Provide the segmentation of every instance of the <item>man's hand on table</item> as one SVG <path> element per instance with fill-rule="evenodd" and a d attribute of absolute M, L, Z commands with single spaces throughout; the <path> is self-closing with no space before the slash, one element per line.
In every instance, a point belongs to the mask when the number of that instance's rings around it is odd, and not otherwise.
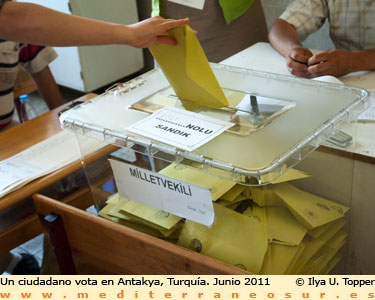
<path fill-rule="evenodd" d="M 311 75 L 308 71 L 308 63 L 309 59 L 313 56 L 312 52 L 309 49 L 301 47 L 294 47 L 296 48 L 292 48 L 286 57 L 286 64 L 289 71 L 292 74 L 299 77 L 309 78 L 312 76 Z"/>
<path fill-rule="evenodd" d="M 291 49 L 286 57 L 286 64 L 288 69 L 291 74 L 300 77 L 309 78 L 313 78 L 328 75 L 340 77 L 352 72 L 368 70 L 375 70 L 375 50 L 350 51 L 338 49 L 331 49 L 325 50 L 317 54 L 313 55 L 309 49 L 301 47 L 296 47 Z"/>
<path fill-rule="evenodd" d="M 351 67 L 353 58 L 353 54 L 351 51 L 334 49 L 324 51 L 312 56 L 308 61 L 308 65 L 307 72 L 311 74 L 311 77 L 315 77 L 327 75 L 331 75 L 336 77 L 340 77 L 349 73 L 352 72 Z"/>
<path fill-rule="evenodd" d="M 344 50 L 338 50 L 334 49 L 326 50 L 317 54 L 313 55 L 309 49 L 301 47 L 296 47 L 290 51 L 286 58 L 286 64 L 289 71 L 292 75 L 305 78 L 312 78 L 327 75 L 331 75 L 336 77 L 340 77 L 351 72 L 351 61 L 353 60 L 353 56 L 352 52 Z"/>

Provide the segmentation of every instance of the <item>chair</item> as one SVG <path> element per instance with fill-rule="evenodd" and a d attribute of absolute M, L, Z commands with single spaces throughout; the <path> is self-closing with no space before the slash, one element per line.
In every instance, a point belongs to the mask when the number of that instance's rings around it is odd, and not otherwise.
<path fill-rule="evenodd" d="M 34 194 L 33 198 L 36 210 L 46 233 L 48 233 L 62 274 L 76 274 L 76 268 L 72 256 L 73 255 L 85 262 L 113 274 L 249 274 L 242 270 L 171 243 L 158 239 L 105 219 L 39 194 Z"/>

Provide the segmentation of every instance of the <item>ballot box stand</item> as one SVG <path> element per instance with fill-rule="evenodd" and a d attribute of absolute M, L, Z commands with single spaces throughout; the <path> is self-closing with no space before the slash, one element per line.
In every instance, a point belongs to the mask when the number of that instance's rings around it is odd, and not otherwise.
<path fill-rule="evenodd" d="M 347 256 L 350 249 L 350 214 L 353 173 L 352 161 L 342 162 L 340 150 L 332 150 L 323 144 L 338 147 L 329 141 L 345 124 L 354 124 L 357 117 L 368 105 L 368 94 L 365 90 L 268 73 L 223 66 L 212 64 L 212 68 L 222 88 L 246 94 L 253 94 L 295 103 L 293 108 L 255 129 L 247 124 L 241 133 L 225 132 L 194 151 L 189 151 L 126 131 L 128 126 L 148 116 L 154 102 L 143 111 L 138 109 L 150 103 L 143 101 L 170 88 L 160 69 L 153 70 L 130 82 L 121 84 L 101 95 L 63 114 L 60 119 L 63 128 L 75 133 L 84 168 L 99 215 L 149 235 L 150 243 L 156 238 L 165 240 L 165 249 L 191 249 L 193 257 L 207 255 L 233 266 L 233 274 L 238 274 L 238 270 L 260 274 L 296 274 L 353 273 Z M 234 183 L 223 194 L 214 199 L 215 219 L 211 228 L 183 218 L 178 219 L 172 227 L 164 227 L 163 222 L 137 214 L 141 209 L 136 205 L 130 210 L 123 209 L 112 211 L 116 201 L 130 201 L 117 194 L 120 190 L 110 160 L 121 162 L 160 174 L 168 174 L 166 168 L 184 169 L 198 172 L 196 178 L 207 176 Z M 85 152 L 83 144 L 88 140 L 96 139 L 99 145 L 95 151 Z M 234 241 L 222 232 L 238 232 L 239 227 L 244 234 L 240 237 L 236 236 Z M 202 183 L 213 195 L 218 186 Z M 288 258 L 287 264 L 277 264 L 279 256 Z M 157 211 L 158 216 L 170 216 L 169 212 Z M 351 143 L 345 147 L 355 146 L 355 134 Z M 228 243 L 234 243 L 230 250 L 225 248 Z M 210 109 L 200 109 L 199 113 L 206 113 Z M 212 244 L 211 238 L 215 238 L 217 245 Z M 290 237 L 289 231 L 288 227 L 295 233 Z M 309 117 L 317 119 L 310 123 Z M 255 226 L 247 230 L 244 226 Z M 260 246 L 252 250 L 255 243 Z M 165 260 L 165 265 L 173 263 Z M 247 236 L 248 231 L 255 233 Z"/>

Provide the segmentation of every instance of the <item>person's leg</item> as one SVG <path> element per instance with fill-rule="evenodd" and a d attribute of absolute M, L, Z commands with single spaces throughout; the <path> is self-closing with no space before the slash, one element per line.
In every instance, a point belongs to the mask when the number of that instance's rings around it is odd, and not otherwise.
<path fill-rule="evenodd" d="M 52 109 L 57 107 L 63 104 L 60 92 L 52 74 L 48 66 L 47 65 L 44 69 L 37 73 L 31 74 L 32 77 L 36 85 L 41 96 L 45 101 L 49 108 Z"/>
<path fill-rule="evenodd" d="M 38 275 L 40 272 L 40 268 L 38 263 L 34 256 L 26 253 L 16 254 L 9 252 L 1 256 L 0 257 L 0 275 L 4 274 L 5 275 L 11 275 L 9 274 L 18 275 Z"/>

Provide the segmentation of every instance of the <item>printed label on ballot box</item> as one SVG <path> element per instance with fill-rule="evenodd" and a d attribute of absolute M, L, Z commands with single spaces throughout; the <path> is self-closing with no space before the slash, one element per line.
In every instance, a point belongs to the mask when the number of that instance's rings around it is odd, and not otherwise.
<path fill-rule="evenodd" d="M 172 107 L 166 107 L 155 112 L 151 115 L 132 125 L 127 128 L 128 131 L 148 137 L 156 140 L 188 151 L 192 151 L 197 148 L 205 144 L 235 124 L 210 117 L 200 114 Z"/>
<path fill-rule="evenodd" d="M 155 172 L 149 171 L 117 160 L 109 159 L 114 175 L 118 191 L 121 197 L 147 205 L 202 224 L 208 226 L 212 225 L 214 218 L 214 212 L 210 190 L 181 181 L 173 179 Z"/>

